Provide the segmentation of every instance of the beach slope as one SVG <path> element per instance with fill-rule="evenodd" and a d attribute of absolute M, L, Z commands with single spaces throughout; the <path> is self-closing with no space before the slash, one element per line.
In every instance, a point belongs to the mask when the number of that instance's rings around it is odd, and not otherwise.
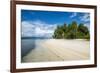
<path fill-rule="evenodd" d="M 41 42 L 41 43 L 39 42 L 35 43 L 39 45 L 37 46 L 33 49 L 25 56 L 23 57 L 22 62 L 37 62 L 52 61 L 62 61 L 77 60 L 85 60 L 89 59 L 90 55 L 90 42 L 86 40 L 78 39 L 71 40 L 63 39 L 48 39 Z"/>

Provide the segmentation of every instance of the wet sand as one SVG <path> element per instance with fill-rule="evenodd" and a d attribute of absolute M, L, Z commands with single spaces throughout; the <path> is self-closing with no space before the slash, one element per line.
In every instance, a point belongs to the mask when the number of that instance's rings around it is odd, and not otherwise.
<path fill-rule="evenodd" d="M 23 57 L 22 62 L 39 62 L 54 61 L 62 61 L 77 60 L 84 60 L 89 59 L 90 54 L 89 49 L 90 51 L 90 45 L 89 47 L 90 42 L 85 40 L 79 39 L 72 40 L 62 39 L 50 39 L 46 40 L 41 42 L 43 43 L 37 43 L 39 42 L 35 43 L 39 45 L 37 46 L 30 51 L 27 55 Z"/>

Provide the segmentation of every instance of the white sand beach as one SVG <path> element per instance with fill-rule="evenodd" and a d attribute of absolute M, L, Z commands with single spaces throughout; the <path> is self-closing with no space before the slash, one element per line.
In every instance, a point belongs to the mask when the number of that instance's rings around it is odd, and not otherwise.
<path fill-rule="evenodd" d="M 73 40 L 61 39 L 50 39 L 42 41 L 42 43 L 37 43 L 39 42 L 35 43 L 39 45 L 40 46 L 37 46 L 30 51 L 27 55 L 23 57 L 22 62 L 42 62 L 46 61 L 44 62 L 49 61 L 62 61 L 77 60 L 84 60 L 89 59 L 90 55 L 90 51 L 89 53 L 90 47 L 90 42 L 86 40 L 78 39 Z"/>

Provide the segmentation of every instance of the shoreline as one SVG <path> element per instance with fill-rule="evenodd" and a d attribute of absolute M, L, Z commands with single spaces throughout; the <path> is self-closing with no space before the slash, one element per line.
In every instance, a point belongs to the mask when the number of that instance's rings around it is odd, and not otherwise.
<path fill-rule="evenodd" d="M 25 57 L 24 55 L 22 62 L 37 62 L 52 61 L 61 61 L 76 60 L 84 60 L 89 59 L 90 55 L 89 56 L 90 52 L 89 53 L 90 49 L 90 45 L 89 47 L 90 42 L 85 40 L 86 39 L 71 39 L 73 40 L 67 39 L 48 39 L 44 41 L 41 42 L 43 43 L 37 43 L 39 42 L 35 43 L 39 46 L 37 46 L 30 51 Z"/>

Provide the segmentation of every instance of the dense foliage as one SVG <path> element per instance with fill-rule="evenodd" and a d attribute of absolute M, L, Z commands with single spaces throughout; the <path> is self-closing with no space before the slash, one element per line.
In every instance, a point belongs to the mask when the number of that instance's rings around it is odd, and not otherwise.
<path fill-rule="evenodd" d="M 82 25 L 82 23 L 78 25 L 77 22 L 73 21 L 72 23 L 68 25 L 67 25 L 65 22 L 62 26 L 58 25 L 54 32 L 53 38 L 59 39 L 63 39 L 61 38 L 66 39 L 90 39 L 90 36 L 88 28 L 86 26 L 85 27 L 83 23 Z"/>

